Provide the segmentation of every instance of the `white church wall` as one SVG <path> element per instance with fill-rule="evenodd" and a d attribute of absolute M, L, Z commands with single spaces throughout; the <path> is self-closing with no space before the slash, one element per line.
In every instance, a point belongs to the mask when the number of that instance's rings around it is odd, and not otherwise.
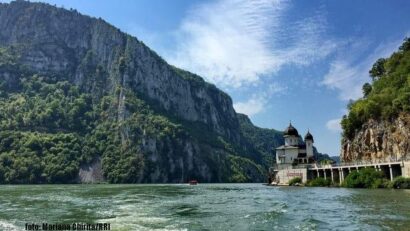
<path fill-rule="evenodd" d="M 296 148 L 292 149 L 286 149 L 285 153 L 286 157 L 286 163 L 293 163 L 293 160 L 297 158 L 298 154 L 298 149 Z"/>
<path fill-rule="evenodd" d="M 280 158 L 281 155 L 282 157 L 285 153 L 284 154 L 284 150 L 276 150 L 276 161 L 278 164 L 282 163 L 282 162 Z"/>

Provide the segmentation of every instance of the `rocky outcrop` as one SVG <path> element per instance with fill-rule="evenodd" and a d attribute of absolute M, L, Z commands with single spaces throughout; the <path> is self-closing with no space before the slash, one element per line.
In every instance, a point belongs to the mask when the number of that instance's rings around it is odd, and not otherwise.
<path fill-rule="evenodd" d="M 103 174 L 101 162 L 101 158 L 97 158 L 94 160 L 89 164 L 84 165 L 80 167 L 79 173 L 79 177 L 78 181 L 82 183 L 98 183 L 106 181 L 103 175 Z"/>
<path fill-rule="evenodd" d="M 381 121 L 369 120 L 367 123 L 363 124 L 361 129 L 357 131 L 353 139 L 350 140 L 345 137 L 342 141 L 341 159 L 346 162 L 350 161 L 365 160 L 383 160 L 388 161 L 393 159 L 410 158 L 410 115 L 402 113 L 398 118 L 393 121 Z"/>

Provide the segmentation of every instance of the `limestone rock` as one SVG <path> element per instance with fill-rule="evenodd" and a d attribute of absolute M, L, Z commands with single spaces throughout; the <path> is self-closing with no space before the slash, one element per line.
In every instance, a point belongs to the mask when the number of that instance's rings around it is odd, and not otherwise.
<path fill-rule="evenodd" d="M 398 118 L 393 121 L 380 121 L 370 120 L 363 125 L 361 129 L 357 131 L 353 139 L 349 140 L 345 138 L 342 140 L 341 159 L 346 162 L 359 160 L 376 161 L 376 160 L 385 161 L 400 159 L 410 157 L 410 114 L 401 114 Z"/>

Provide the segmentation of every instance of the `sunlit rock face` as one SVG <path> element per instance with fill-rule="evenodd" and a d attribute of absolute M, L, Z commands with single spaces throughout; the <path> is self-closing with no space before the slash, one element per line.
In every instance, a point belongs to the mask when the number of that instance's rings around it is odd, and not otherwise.
<path fill-rule="evenodd" d="M 350 161 L 363 160 L 372 161 L 379 160 L 388 161 L 397 159 L 401 159 L 406 157 L 410 157 L 410 115 L 406 114 L 401 114 L 398 118 L 393 121 L 380 121 L 370 120 L 362 126 L 362 127 L 355 135 L 353 139 L 349 140 L 345 138 L 342 141 L 341 159 L 344 161 Z"/>
<path fill-rule="evenodd" d="M 53 72 L 63 75 L 72 82 L 88 91 L 105 92 L 114 91 L 118 85 L 131 88 L 156 102 L 165 110 L 185 120 L 202 122 L 208 125 L 217 132 L 235 141 L 239 141 L 238 130 L 238 122 L 229 96 L 212 85 L 204 82 L 200 77 L 172 67 L 140 41 L 124 33 L 102 20 L 84 16 L 73 10 L 70 11 L 56 8 L 45 4 L 35 4 L 27 2 L 13 2 L 9 4 L 0 4 L 0 42 L 2 46 L 17 46 L 20 50 L 21 62 L 39 73 L 46 73 Z M 91 72 L 95 72 L 99 66 L 100 78 L 104 80 L 103 89 L 96 85 L 97 82 L 89 78 Z"/>

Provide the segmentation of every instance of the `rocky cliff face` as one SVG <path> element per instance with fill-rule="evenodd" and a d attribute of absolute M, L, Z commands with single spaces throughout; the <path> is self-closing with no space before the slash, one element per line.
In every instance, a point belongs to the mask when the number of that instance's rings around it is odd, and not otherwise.
<path fill-rule="evenodd" d="M 255 147 L 243 133 L 229 96 L 198 76 L 169 65 L 154 52 L 137 39 L 122 32 L 102 20 L 82 15 L 73 10 L 69 11 L 46 4 L 18 1 L 0 5 L 0 108 L 0 159 L 5 160 L 0 163 L 0 183 L 64 183 L 76 181 L 93 182 L 104 180 L 115 183 L 185 182 L 192 178 L 203 182 L 264 182 L 269 155 Z M 42 163 L 36 169 L 32 169 L 33 163 Z"/>
<path fill-rule="evenodd" d="M 370 120 L 362 126 L 362 128 L 356 134 L 352 140 L 344 138 L 342 141 L 341 160 L 345 161 L 368 160 L 366 161 L 375 160 L 388 161 L 392 159 L 400 159 L 406 157 L 410 157 L 410 115 L 402 113 L 398 118 L 393 121 L 380 121 Z"/>
<path fill-rule="evenodd" d="M 218 133 L 223 135 L 236 142 L 239 140 L 238 131 L 238 124 L 230 97 L 212 85 L 206 83 L 199 77 L 187 72 L 180 70 L 169 65 L 140 41 L 124 33 L 100 19 L 96 19 L 84 16 L 75 11 L 62 10 L 46 4 L 19 1 L 8 4 L 0 4 L 0 45 L 5 46 L 13 46 L 18 51 L 21 58 L 20 62 L 36 72 L 43 73 L 54 73 L 63 76 L 73 83 L 94 94 L 101 95 L 107 92 L 113 92 L 118 86 L 130 88 L 142 95 L 154 101 L 163 109 L 185 120 L 204 123 Z M 98 71 L 101 83 L 88 76 Z M 124 101 L 124 96 L 119 98 Z"/>

